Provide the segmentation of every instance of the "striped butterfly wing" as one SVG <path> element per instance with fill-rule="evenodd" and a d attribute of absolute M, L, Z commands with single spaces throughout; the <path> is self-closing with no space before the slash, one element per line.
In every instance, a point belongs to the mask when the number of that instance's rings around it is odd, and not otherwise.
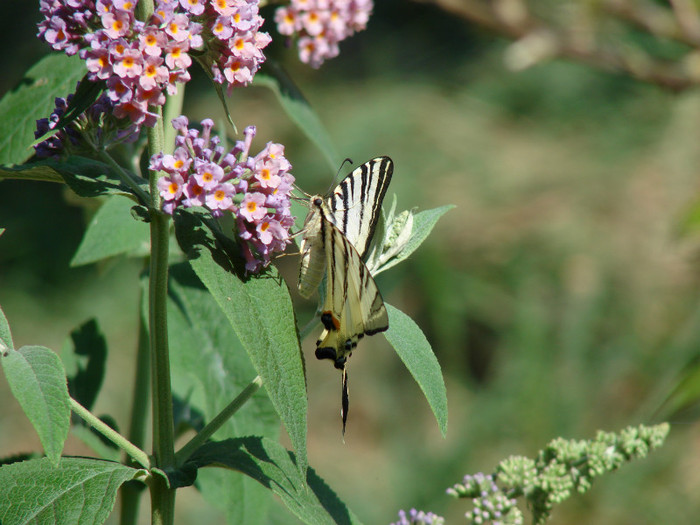
<path fill-rule="evenodd" d="M 311 196 L 309 210 L 304 225 L 304 230 L 300 250 L 302 255 L 298 283 L 298 288 L 301 295 L 307 299 L 318 289 L 327 268 L 326 261 L 329 250 L 322 234 L 322 220 L 332 223 L 352 245 L 362 258 L 366 256 L 381 210 L 381 205 L 393 172 L 393 161 L 388 157 L 377 157 L 360 166 L 343 179 L 330 196 L 326 200 L 319 196 Z"/>
<path fill-rule="evenodd" d="M 345 364 L 359 340 L 365 335 L 371 335 L 388 329 L 388 316 L 382 297 L 363 259 L 367 252 L 381 211 L 381 205 L 393 172 L 393 163 L 389 157 L 377 157 L 358 167 L 341 182 L 327 199 L 317 196 L 311 197 L 309 214 L 306 218 L 301 246 L 302 253 L 298 286 L 301 296 L 310 297 L 326 276 L 326 290 L 321 313 L 324 330 L 317 342 L 316 357 L 320 359 L 332 359 L 336 368 L 343 370 L 341 412 L 344 435 L 348 409 L 348 391 Z"/>
<path fill-rule="evenodd" d="M 388 329 L 388 316 L 380 293 L 370 273 L 358 252 L 343 233 L 327 218 L 330 211 L 324 204 L 319 210 L 322 236 L 326 255 L 326 292 L 321 311 L 321 320 L 325 328 L 317 343 L 316 357 L 320 359 L 333 359 L 336 368 L 343 369 L 349 356 L 359 340 L 365 335 L 371 335 Z"/>
<path fill-rule="evenodd" d="M 328 199 L 328 203 L 333 212 L 333 217 L 336 225 L 355 248 L 363 259 L 366 255 L 381 212 L 382 203 L 393 173 L 393 161 L 388 157 L 384 156 L 375 158 L 361 165 L 342 180 Z"/>

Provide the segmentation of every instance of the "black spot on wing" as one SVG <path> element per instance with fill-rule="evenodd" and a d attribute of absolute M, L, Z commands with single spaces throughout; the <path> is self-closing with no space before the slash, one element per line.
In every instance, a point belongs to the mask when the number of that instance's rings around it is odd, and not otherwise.
<path fill-rule="evenodd" d="M 334 322 L 333 315 L 329 312 L 324 312 L 321 316 L 321 321 L 325 329 L 329 331 L 335 331 L 336 327 Z"/>
<path fill-rule="evenodd" d="M 335 349 L 331 347 L 320 347 L 316 349 L 315 354 L 318 360 L 329 359 L 335 361 L 337 355 Z"/>

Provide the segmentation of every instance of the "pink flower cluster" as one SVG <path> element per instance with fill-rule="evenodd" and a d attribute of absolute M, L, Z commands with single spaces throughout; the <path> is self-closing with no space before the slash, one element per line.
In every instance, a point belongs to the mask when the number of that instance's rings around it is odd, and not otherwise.
<path fill-rule="evenodd" d="M 358 31 L 365 29 L 373 7 L 373 0 L 291 0 L 290 6 L 278 8 L 275 14 L 275 21 L 280 34 L 298 37 L 297 42 L 300 60 L 317 69 L 326 59 L 336 57 L 339 52 L 338 43 Z"/>
<path fill-rule="evenodd" d="M 212 0 L 209 8 L 208 27 L 220 45 L 211 44 L 212 49 L 216 51 L 212 57 L 211 71 L 215 82 L 222 84 L 227 83 L 229 91 L 236 86 L 250 83 L 261 64 L 266 60 L 262 51 L 271 41 L 270 35 L 259 30 L 265 20 L 258 14 L 258 0 Z M 179 0 L 184 4 L 203 4 L 205 0 Z"/>
<path fill-rule="evenodd" d="M 72 55 L 77 53 L 86 61 L 89 79 L 93 81 L 104 80 L 117 117 L 129 117 L 135 124 L 153 126 L 158 116 L 147 108 L 165 103 L 164 91 L 170 94 L 176 93 L 176 82 L 186 82 L 191 78 L 187 70 L 192 63 L 191 50 L 201 52 L 204 62 L 210 64 L 214 80 L 231 87 L 249 83 L 265 58 L 261 50 L 271 41 L 269 35 L 258 31 L 264 20 L 258 15 L 258 0 L 157 0 L 154 13 L 146 23 L 135 19 L 136 0 L 40 0 L 40 9 L 45 18 L 39 25 L 39 36 L 56 49 Z"/>
<path fill-rule="evenodd" d="M 158 154 L 151 158 L 150 169 L 164 171 L 167 175 L 159 179 L 158 186 L 165 212 L 171 214 L 179 207 L 186 208 L 197 206 L 207 208 L 214 217 L 221 217 L 226 212 L 231 212 L 235 218 L 248 272 L 256 272 L 269 263 L 274 252 L 283 252 L 289 242 L 289 230 L 294 221 L 290 211 L 290 196 L 294 180 L 289 162 L 284 156 L 284 148 L 281 144 L 269 143 L 255 157 L 248 154 L 256 130 L 254 126 L 247 127 L 244 132 L 244 140 L 236 142 L 235 146 L 227 153 L 221 145 L 218 137 L 210 135 L 214 123 L 209 118 L 201 122 L 202 131 L 188 128 L 188 119 L 182 116 L 172 121 L 179 134 L 176 140 L 176 149 L 172 155 Z"/>

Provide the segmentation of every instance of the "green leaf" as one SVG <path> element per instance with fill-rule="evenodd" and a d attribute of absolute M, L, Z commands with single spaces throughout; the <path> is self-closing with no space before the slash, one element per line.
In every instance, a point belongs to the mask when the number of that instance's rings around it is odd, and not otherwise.
<path fill-rule="evenodd" d="M 413 253 L 424 241 L 430 233 L 439 219 L 448 211 L 456 207 L 453 205 L 445 205 L 437 208 L 422 211 L 414 215 L 413 220 L 413 226 L 412 235 L 405 248 L 402 252 L 400 257 L 403 259 Z"/>
<path fill-rule="evenodd" d="M 78 156 L 73 156 L 61 162 L 55 161 L 51 164 L 53 168 L 76 194 L 83 197 L 95 197 L 103 195 L 132 195 L 132 191 L 122 183 L 118 174 L 108 165 L 95 160 Z M 147 192 L 147 185 L 144 180 L 141 185 Z"/>
<path fill-rule="evenodd" d="M 24 346 L 17 351 L 9 350 L 2 358 L 2 366 L 10 388 L 37 432 L 47 456 L 54 464 L 58 463 L 69 428 L 70 420 L 70 409 L 68 392 L 64 368 L 58 355 L 49 349 L 41 346 Z"/>
<path fill-rule="evenodd" d="M 437 222 L 445 213 L 455 207 L 454 205 L 446 205 L 433 209 L 423 211 L 413 215 L 413 225 L 410 237 L 400 251 L 387 262 L 381 266 L 381 272 L 392 267 L 410 256 L 427 238 Z"/>
<path fill-rule="evenodd" d="M 143 222 L 134 220 L 131 214 L 131 208 L 135 205 L 132 200 L 117 195 L 109 199 L 101 206 L 92 219 L 78 249 L 71 262 L 71 266 L 78 266 L 95 262 L 110 257 L 142 251 L 144 247 L 149 247 L 149 226 Z"/>
<path fill-rule="evenodd" d="M 62 53 L 56 53 L 45 57 L 30 69 L 16 88 L 6 94 L 0 102 L 0 164 L 18 164 L 23 162 L 34 154 L 30 146 L 34 140 L 34 132 L 36 128 L 36 120 L 49 116 L 55 106 L 54 98 L 65 97 L 75 90 L 76 84 L 86 72 L 84 62 L 76 56 L 69 57 Z"/>
<path fill-rule="evenodd" d="M 274 92 L 283 108 L 289 117 L 310 140 L 321 150 L 333 172 L 337 170 L 341 162 L 334 145 L 327 131 L 316 113 L 312 108 L 299 89 L 279 64 L 267 60 L 262 69 L 255 76 L 253 84 L 269 88 Z"/>
<path fill-rule="evenodd" d="M 385 303 L 389 317 L 389 328 L 384 334 L 414 378 L 423 392 L 436 418 L 441 433 L 445 436 L 447 429 L 447 399 L 444 381 L 439 363 L 422 331 L 409 316 L 392 306 Z"/>
<path fill-rule="evenodd" d="M 203 414 L 206 421 L 210 421 L 238 395 L 255 377 L 257 373 L 226 316 L 213 297 L 193 272 L 189 264 L 183 263 L 171 267 L 170 272 L 168 307 L 168 334 L 170 349 L 173 392 Z M 249 434 L 263 435 L 273 438 L 278 437 L 279 421 L 268 397 L 261 390 L 214 435 L 218 439 Z"/>
<path fill-rule="evenodd" d="M 36 163 L 24 164 L 10 167 L 4 166 L 0 166 L 0 180 L 5 179 L 12 179 L 27 180 L 49 182 L 64 182 L 62 177 L 53 167 L 56 161 L 41 161 Z"/>
<path fill-rule="evenodd" d="M 219 234 L 214 240 L 214 235 L 199 216 L 189 213 L 178 213 L 175 222 L 177 239 L 196 274 L 209 291 L 230 323 L 258 373 L 262 377 L 265 388 L 274 407 L 284 424 L 297 454 L 300 469 L 305 469 L 307 465 L 306 452 L 306 426 L 307 402 L 304 371 L 293 309 L 287 286 L 272 266 L 258 277 L 244 277 L 239 273 L 242 263 L 237 245 Z"/>
<path fill-rule="evenodd" d="M 278 496 L 291 512 L 305 523 L 324 525 L 329 523 L 344 524 L 358 524 L 359 520 L 311 468 L 306 471 L 306 476 L 302 477 L 294 455 L 279 444 L 269 439 L 256 437 L 247 437 L 208 443 L 192 456 L 189 463 L 199 468 L 209 465 L 233 469 L 251 477 Z"/>
<path fill-rule="evenodd" d="M 65 367 L 68 380 L 68 389 L 71 396 L 88 410 L 92 408 L 101 387 L 103 379 L 107 354 L 107 346 L 105 338 L 98 325 L 97 321 L 93 318 L 79 326 L 70 333 L 70 339 L 64 343 L 60 356 Z"/>
<path fill-rule="evenodd" d="M 88 80 L 87 73 L 81 80 L 68 104 L 65 112 L 60 118 L 56 126 L 57 129 L 61 129 L 73 121 L 83 113 L 99 99 L 106 87 L 105 80 L 93 81 Z"/>
<path fill-rule="evenodd" d="M 212 296 L 196 277 L 188 263 L 172 266 L 170 273 L 168 312 L 168 323 L 173 391 L 181 398 L 187 400 L 189 406 L 202 413 L 209 422 L 240 393 L 257 374 L 229 321 Z M 271 498 L 269 492 L 252 480 L 217 469 L 210 469 L 199 474 L 197 486 L 208 502 L 225 513 L 229 523 L 264 523 Z M 277 439 L 279 432 L 279 420 L 271 403 L 264 390 L 260 390 L 214 434 L 217 439 L 254 434 Z"/>
<path fill-rule="evenodd" d="M 84 197 L 95 197 L 103 195 L 131 195 L 131 190 L 121 183 L 119 176 L 107 165 L 98 161 L 78 156 L 73 156 L 61 161 L 53 160 L 47 160 L 10 167 L 4 166 L 0 168 L 0 178 L 34 180 L 52 182 L 65 182 L 78 195 Z M 144 181 L 143 188 L 147 187 Z"/>
<path fill-rule="evenodd" d="M 62 459 L 59 466 L 53 467 L 47 458 L 31 460 L 0 467 L 0 522 L 4 525 L 21 525 L 25 524 L 40 525 L 87 525 L 104 523 L 111 512 L 115 502 L 117 491 L 124 482 L 145 476 L 146 471 L 129 467 L 116 463 L 86 458 L 73 458 L 67 457 Z"/>
<path fill-rule="evenodd" d="M 10 329 L 9 325 L 3 311 L 0 306 L 0 355 L 4 356 L 5 352 L 9 350 L 14 348 Z"/>

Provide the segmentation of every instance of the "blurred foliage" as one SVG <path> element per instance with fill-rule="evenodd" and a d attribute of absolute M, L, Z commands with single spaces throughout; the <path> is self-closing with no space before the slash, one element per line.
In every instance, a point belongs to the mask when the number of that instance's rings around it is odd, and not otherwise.
<path fill-rule="evenodd" d="M 419 389 L 382 339 L 367 341 L 351 360 L 353 410 L 343 446 L 336 415 L 340 377 L 324 363 L 307 359 L 309 399 L 309 460 L 316 470 L 366 523 L 390 523 L 399 508 L 421 508 L 445 516 L 448 523 L 463 523 L 464 507 L 445 496 L 445 489 L 468 473 L 491 470 L 509 454 L 532 455 L 541 444 L 556 437 L 581 438 L 600 430 L 663 420 L 657 411 L 689 364 L 700 358 L 700 306 L 696 265 L 699 242 L 694 229 L 678 235 L 698 198 L 700 96 L 692 89 L 676 95 L 653 84 L 559 59 L 516 72 L 506 68 L 510 42 L 433 4 L 380 0 L 368 29 L 343 45 L 341 55 L 316 72 L 297 63 L 293 50 L 278 44 L 270 53 L 288 70 L 328 128 L 340 154 L 361 162 L 377 155 L 390 155 L 397 165 L 391 190 L 399 195 L 399 208 L 457 205 L 437 226 L 431 239 L 405 263 L 377 278 L 386 300 L 412 315 L 431 341 L 446 375 L 450 417 L 447 439 L 442 439 Z M 137 328 L 138 262 L 121 260 L 95 268 L 67 267 L 96 203 L 76 198 L 56 185 L 4 182 L 0 194 L 0 275 L 0 299 L 17 344 L 41 344 L 58 349 L 67 333 L 89 317 L 97 317 L 111 348 L 103 393 L 96 403 L 98 412 L 112 412 L 122 427 L 126 423 L 124 378 L 132 374 Z M 641 524 L 693 522 L 700 509 L 698 418 L 676 416 L 666 445 L 651 457 L 603 478 L 590 492 L 555 509 L 551 523 Z M 266 89 L 237 92 L 230 105 L 239 130 L 251 122 L 258 126 L 260 144 L 270 138 L 285 144 L 301 189 L 324 192 L 333 179 L 318 151 L 294 128 Z M 35 38 L 36 5 L 15 0 L 3 8 L 14 10 L 1 37 L 14 51 L 0 56 L 4 72 L 0 92 L 10 89 L 41 49 Z M 0 408 L 0 449 L 7 455 L 24 452 L 34 437 L 28 424 L 6 424 L 19 420 L 19 408 L 9 403 Z M 638 45 L 661 60 L 676 59 L 686 49 L 624 24 L 608 46 Z M 188 88 L 187 112 L 191 121 L 222 113 L 202 74 Z M 200 499 L 185 495 L 179 501 L 180 523 L 197 523 Z M 290 284 L 296 279 L 296 257 L 286 257 L 278 265 Z M 313 304 L 299 300 L 297 306 L 309 315 Z M 289 522 L 282 512 L 274 522 Z M 304 345 L 310 352 L 315 334 Z"/>

